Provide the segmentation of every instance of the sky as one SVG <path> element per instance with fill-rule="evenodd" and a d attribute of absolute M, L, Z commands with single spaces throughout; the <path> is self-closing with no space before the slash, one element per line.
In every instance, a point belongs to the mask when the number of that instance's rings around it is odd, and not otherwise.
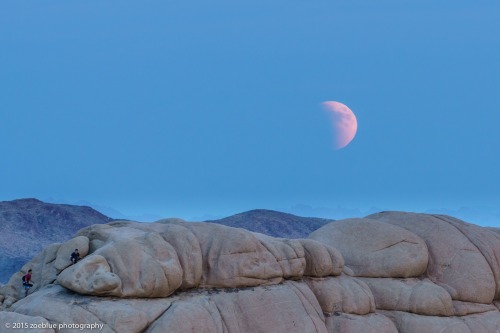
<path fill-rule="evenodd" d="M 331 1 L 225 1 L 112 1 L 10 1 L 3 2 L 0 14 L 0 201 L 29 197 L 66 202 L 83 200 L 131 215 L 152 214 L 190 218 L 197 216 L 224 216 L 255 208 L 297 211 L 296 207 L 333 212 L 337 209 L 418 211 L 480 207 L 500 212 L 500 130 L 500 66 L 499 1 Z M 336 151 L 332 146 L 332 127 L 320 103 L 335 100 L 348 106 L 355 113 L 358 124 L 357 136 L 347 147 Z"/>

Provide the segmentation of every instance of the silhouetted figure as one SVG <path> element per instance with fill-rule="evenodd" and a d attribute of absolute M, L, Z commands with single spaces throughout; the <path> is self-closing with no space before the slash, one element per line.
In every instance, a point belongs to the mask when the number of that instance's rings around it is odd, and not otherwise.
<path fill-rule="evenodd" d="M 70 260 L 71 259 L 72 264 L 75 264 L 81 259 L 80 256 L 78 249 L 74 249 L 76 250 L 71 254 Z"/>

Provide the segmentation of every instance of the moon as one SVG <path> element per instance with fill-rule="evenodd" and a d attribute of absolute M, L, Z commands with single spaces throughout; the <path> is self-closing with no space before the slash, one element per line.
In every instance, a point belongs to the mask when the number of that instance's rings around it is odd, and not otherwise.
<path fill-rule="evenodd" d="M 327 101 L 322 103 L 323 108 L 327 113 L 331 121 L 333 130 L 333 148 L 336 150 L 341 149 L 347 146 L 354 138 L 356 134 L 357 130 L 357 120 L 353 112 L 345 105 L 341 103 L 334 101 Z"/>

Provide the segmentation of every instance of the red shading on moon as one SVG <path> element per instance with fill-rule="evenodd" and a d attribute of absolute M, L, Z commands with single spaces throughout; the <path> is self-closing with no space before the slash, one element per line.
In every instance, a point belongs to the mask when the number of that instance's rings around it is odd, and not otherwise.
<path fill-rule="evenodd" d="M 330 118 L 333 130 L 333 148 L 337 150 L 346 147 L 354 138 L 356 134 L 357 130 L 357 120 L 353 112 L 345 105 L 341 103 L 334 101 L 327 101 L 322 103 L 323 106 L 329 117 Z"/>

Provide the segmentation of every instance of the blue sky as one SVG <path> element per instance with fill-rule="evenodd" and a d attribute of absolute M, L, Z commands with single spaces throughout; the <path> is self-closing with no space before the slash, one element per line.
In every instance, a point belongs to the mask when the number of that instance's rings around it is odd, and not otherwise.
<path fill-rule="evenodd" d="M 499 208 L 500 161 L 499 147 L 500 102 L 498 95 L 500 84 L 499 1 L 313 1 L 251 1 L 145 1 L 6 1 L 0 13 L 0 201 L 25 197 L 50 198 L 71 202 L 82 200 L 114 208 L 126 214 L 152 213 L 167 216 L 226 215 L 254 208 L 286 209 L 299 204 L 322 208 L 349 207 L 365 210 L 375 207 L 421 211 L 432 208 L 457 208 L 461 206 L 483 206 Z M 336 152 L 331 146 L 332 129 L 319 103 L 332 99 L 350 106 L 358 119 L 358 133 L 349 146 Z"/>

